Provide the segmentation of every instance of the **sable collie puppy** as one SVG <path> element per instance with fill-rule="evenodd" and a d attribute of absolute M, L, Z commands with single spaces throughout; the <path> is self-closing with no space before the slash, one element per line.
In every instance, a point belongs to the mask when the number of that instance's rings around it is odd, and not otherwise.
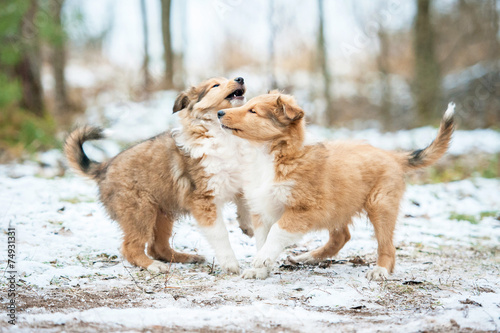
<path fill-rule="evenodd" d="M 68 136 L 64 149 L 70 166 L 79 173 L 96 181 L 99 188 L 100 200 L 113 220 L 118 222 L 124 234 L 122 253 L 130 263 L 153 272 L 166 272 L 169 266 L 166 262 L 200 262 L 205 259 L 198 255 L 175 252 L 169 245 L 174 220 L 183 214 L 192 213 L 215 252 L 217 260 L 224 270 L 231 273 L 239 273 L 239 264 L 229 243 L 228 235 L 221 213 L 223 204 L 233 200 L 237 204 L 240 227 L 247 234 L 252 235 L 251 218 L 240 195 L 241 187 L 240 171 L 238 159 L 238 139 L 221 130 L 216 114 L 219 109 L 243 105 L 245 88 L 243 77 L 232 80 L 221 78 L 210 79 L 179 94 L 173 107 L 173 112 L 179 112 L 182 128 L 155 136 L 122 152 L 108 161 L 100 163 L 89 160 L 82 148 L 83 142 L 104 138 L 100 128 L 86 127 L 77 129 Z M 145 254 L 145 243 L 149 256 Z"/>
<path fill-rule="evenodd" d="M 450 104 L 443 118 L 436 138 L 427 148 L 410 152 L 386 151 L 361 142 L 327 142 L 310 145 L 304 143 L 305 129 L 304 112 L 297 104 L 292 96 L 272 92 L 268 94 L 256 97 L 240 107 L 218 111 L 218 116 L 222 127 L 236 136 L 248 140 L 256 146 L 255 155 L 250 159 L 252 163 L 244 166 L 246 178 L 243 188 L 252 216 L 258 252 L 251 268 L 244 271 L 243 278 L 265 278 L 269 275 L 270 269 L 284 248 L 299 240 L 301 236 L 312 230 L 325 229 L 329 230 L 329 241 L 322 247 L 294 258 L 296 262 L 314 263 L 335 255 L 351 237 L 348 227 L 356 213 L 366 212 L 374 228 L 378 246 L 377 266 L 366 274 L 369 279 L 386 279 L 395 267 L 395 248 L 393 244 L 393 236 L 399 207 L 405 188 L 404 175 L 411 170 L 431 165 L 447 151 L 454 128 L 454 105 Z"/>

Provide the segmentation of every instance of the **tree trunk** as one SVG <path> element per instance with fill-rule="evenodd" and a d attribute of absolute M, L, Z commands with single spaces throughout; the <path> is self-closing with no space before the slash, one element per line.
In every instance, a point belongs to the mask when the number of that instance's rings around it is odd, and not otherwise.
<path fill-rule="evenodd" d="M 420 125 L 426 125 L 433 119 L 439 106 L 441 91 L 441 80 L 439 64 L 436 58 L 434 44 L 434 30 L 431 21 L 431 0 L 417 0 L 417 11 L 414 29 L 415 75 L 413 89 L 415 103 Z"/>
<path fill-rule="evenodd" d="M 22 35 L 18 38 L 21 38 L 19 45 L 20 49 L 20 61 L 15 65 L 14 72 L 16 77 L 20 80 L 22 91 L 22 97 L 20 106 L 39 116 L 44 116 L 43 91 L 41 81 L 41 76 L 40 71 L 41 67 L 40 60 L 40 49 L 39 34 L 35 29 L 33 23 L 38 10 L 38 5 L 36 0 L 31 0 L 30 5 L 22 20 L 21 27 Z"/>
<path fill-rule="evenodd" d="M 500 27 L 499 23 L 499 19 L 497 5 L 497 0 L 490 0 L 491 12 L 492 17 L 491 42 L 490 55 L 492 59 L 497 60 L 500 58 L 500 51 L 499 53 L 500 47 L 497 36 Z"/>
<path fill-rule="evenodd" d="M 164 51 L 165 73 L 165 89 L 174 89 L 174 54 L 172 46 L 171 35 L 171 29 L 170 25 L 171 19 L 171 0 L 161 0 L 162 12 L 162 28 Z"/>
<path fill-rule="evenodd" d="M 332 99 L 331 94 L 331 77 L 330 72 L 328 66 L 327 47 L 325 42 L 324 27 L 324 19 L 323 0 L 318 0 L 319 21 L 317 45 L 318 49 L 318 60 L 321 70 L 324 82 L 324 98 L 326 102 L 325 119 L 327 126 L 333 125 L 336 119 L 335 111 L 333 107 Z"/>
<path fill-rule="evenodd" d="M 144 53 L 143 64 L 142 68 L 143 72 L 144 87 L 146 92 L 150 92 L 150 86 L 151 82 L 149 70 L 149 38 L 147 17 L 146 0 L 140 0 L 141 12 L 142 21 L 143 35 L 143 47 Z"/>
<path fill-rule="evenodd" d="M 269 27 L 268 53 L 269 79 L 269 86 L 272 90 L 277 88 L 277 84 L 275 72 L 275 50 L 274 45 L 275 43 L 276 29 L 274 7 L 275 5 L 274 0 L 270 0 L 269 3 L 268 13 L 269 17 L 268 18 L 270 26 Z"/>
<path fill-rule="evenodd" d="M 60 0 L 58 1 L 54 1 L 51 7 L 55 30 L 53 38 L 52 47 L 51 66 L 52 64 L 53 73 L 55 81 L 55 97 L 56 115 L 61 116 L 66 112 L 67 112 L 70 106 L 68 100 L 65 76 L 66 59 L 65 38 L 66 38 L 61 20 L 61 14 L 64 1 Z"/>
<path fill-rule="evenodd" d="M 381 100 L 380 113 L 385 130 L 390 130 L 394 127 L 392 125 L 393 119 L 391 115 L 391 107 L 392 93 L 390 79 L 389 75 L 390 71 L 389 66 L 389 40 L 386 29 L 380 23 L 379 26 L 378 35 L 380 47 L 380 52 L 377 58 L 377 62 L 378 70 L 380 74 L 380 78 L 382 87 L 382 95 Z"/>

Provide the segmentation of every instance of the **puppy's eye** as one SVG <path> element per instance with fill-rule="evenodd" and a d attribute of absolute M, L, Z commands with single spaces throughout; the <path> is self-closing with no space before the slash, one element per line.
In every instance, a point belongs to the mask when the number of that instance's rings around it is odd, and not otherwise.
<path fill-rule="evenodd" d="M 211 87 L 213 88 L 221 86 L 219 85 L 221 84 L 216 84 Z"/>
<path fill-rule="evenodd" d="M 255 109 L 251 109 L 247 111 L 254 114 L 255 114 L 257 113 L 253 110 Z"/>

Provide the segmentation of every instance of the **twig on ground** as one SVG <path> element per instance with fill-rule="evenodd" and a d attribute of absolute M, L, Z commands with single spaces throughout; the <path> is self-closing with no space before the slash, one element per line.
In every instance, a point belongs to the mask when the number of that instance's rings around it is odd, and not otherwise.
<path fill-rule="evenodd" d="M 144 287 L 143 289 L 135 279 L 128 268 L 125 265 L 123 260 L 122 258 L 122 262 L 121 260 L 123 266 L 132 279 L 135 284 L 141 291 L 145 293 Z"/>
<path fill-rule="evenodd" d="M 165 289 L 176 288 L 176 287 L 171 286 L 169 288 L 168 284 L 173 275 L 172 266 L 174 259 L 175 254 L 174 256 L 175 251 L 173 249 L 173 240 L 176 234 L 175 232 L 172 236 L 170 242 L 171 240 L 172 255 L 170 260 L 167 272 L 164 274 L 166 274 L 165 278 L 164 287 Z M 177 288 L 181 288 L 179 287 L 177 287 Z"/>

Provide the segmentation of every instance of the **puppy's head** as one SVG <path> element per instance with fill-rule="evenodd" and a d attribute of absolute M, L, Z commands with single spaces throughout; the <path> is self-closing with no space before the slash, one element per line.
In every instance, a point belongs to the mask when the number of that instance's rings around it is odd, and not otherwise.
<path fill-rule="evenodd" d="M 303 122 L 304 112 L 298 105 L 292 96 L 278 93 L 277 91 L 273 91 L 268 94 L 255 97 L 242 106 L 230 109 L 223 109 L 218 112 L 219 120 L 223 128 L 242 138 L 256 142 L 266 142 L 293 135 L 294 131 L 303 127 Z"/>
<path fill-rule="evenodd" d="M 220 77 L 209 79 L 180 93 L 176 98 L 173 109 L 173 113 L 183 110 L 192 117 L 204 120 L 216 120 L 216 114 L 218 110 L 243 105 L 245 101 L 244 95 L 246 90 L 243 77 L 239 77 L 232 79 L 228 79 Z"/>

